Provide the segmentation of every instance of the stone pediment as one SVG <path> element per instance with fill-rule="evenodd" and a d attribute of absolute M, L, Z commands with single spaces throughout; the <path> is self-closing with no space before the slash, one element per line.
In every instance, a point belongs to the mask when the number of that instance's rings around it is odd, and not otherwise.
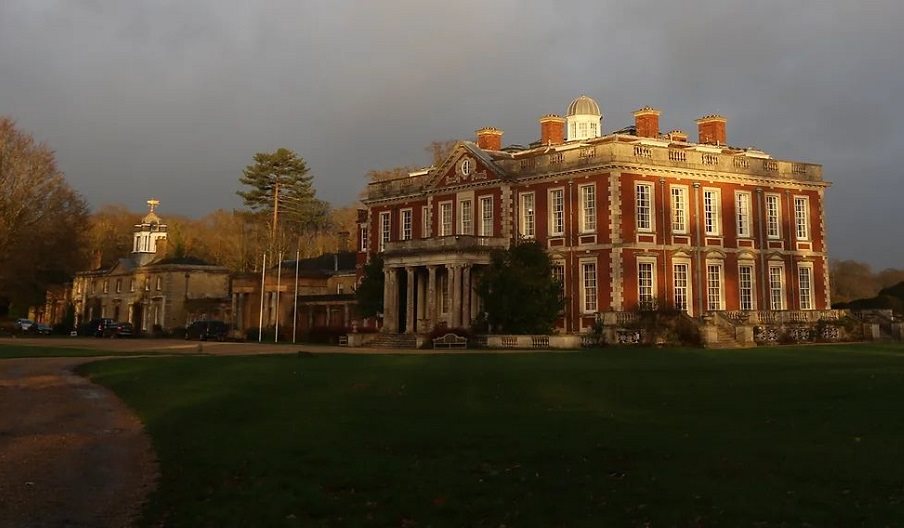
<path fill-rule="evenodd" d="M 504 178 L 504 174 L 483 151 L 470 142 L 460 142 L 453 150 L 451 154 L 437 167 L 433 169 L 427 188 L 434 189 L 454 187 Z"/>

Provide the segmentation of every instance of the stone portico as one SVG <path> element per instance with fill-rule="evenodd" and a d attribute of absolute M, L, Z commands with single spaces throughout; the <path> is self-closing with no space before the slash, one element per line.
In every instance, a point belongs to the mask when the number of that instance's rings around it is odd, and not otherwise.
<path fill-rule="evenodd" d="M 390 333 L 423 334 L 432 331 L 437 325 L 444 324 L 449 328 L 469 327 L 479 314 L 481 304 L 476 289 L 481 270 L 490 263 L 490 252 L 494 249 L 505 249 L 508 245 L 508 240 L 500 237 L 481 237 L 470 235 L 454 235 L 445 237 L 388 242 L 384 255 L 384 315 L 383 332 Z"/>

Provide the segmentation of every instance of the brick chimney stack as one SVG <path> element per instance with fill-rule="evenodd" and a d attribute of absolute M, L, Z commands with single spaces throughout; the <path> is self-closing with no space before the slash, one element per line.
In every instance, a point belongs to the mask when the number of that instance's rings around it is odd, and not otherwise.
<path fill-rule="evenodd" d="M 726 118 L 720 115 L 713 114 L 702 117 L 696 120 L 698 127 L 699 143 L 704 144 L 708 144 L 727 145 Z"/>
<path fill-rule="evenodd" d="M 634 112 L 636 132 L 638 137 L 659 138 L 659 117 L 662 111 L 646 106 Z"/>
<path fill-rule="evenodd" d="M 502 148 L 502 139 L 503 131 L 493 127 L 485 127 L 476 131 L 477 139 L 477 145 L 484 150 L 491 150 L 500 151 Z"/>
<path fill-rule="evenodd" d="M 688 135 L 685 131 L 678 129 L 669 132 L 668 135 L 670 140 L 678 142 L 688 142 Z"/>
<path fill-rule="evenodd" d="M 548 114 L 543 116 L 539 120 L 541 137 L 540 141 L 542 145 L 558 145 L 564 143 L 565 139 L 565 129 L 566 119 L 554 114 Z"/>
<path fill-rule="evenodd" d="M 337 232 L 338 244 L 338 252 L 345 252 L 349 251 L 349 246 L 350 232 L 345 230 Z"/>

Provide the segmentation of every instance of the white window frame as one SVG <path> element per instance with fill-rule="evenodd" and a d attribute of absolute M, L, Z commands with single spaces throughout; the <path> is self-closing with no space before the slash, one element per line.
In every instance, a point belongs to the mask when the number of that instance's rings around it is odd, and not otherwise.
<path fill-rule="evenodd" d="M 716 188 L 703 188 L 704 228 L 705 234 L 709 236 L 720 236 L 722 232 L 721 227 L 722 222 L 721 205 L 721 190 Z"/>
<path fill-rule="evenodd" d="M 756 310 L 756 273 L 755 262 L 747 260 L 743 260 L 738 262 L 738 275 L 739 309 L 743 311 L 751 311 Z M 745 284 L 742 269 L 747 269 L 749 273 L 747 280 L 748 283 L 745 288 Z M 749 298 L 749 302 L 745 308 L 745 291 Z"/>
<path fill-rule="evenodd" d="M 426 206 L 422 206 L 422 225 L 421 238 L 427 238 L 430 230 L 430 224 L 429 207 L 425 205 Z"/>
<path fill-rule="evenodd" d="M 657 262 L 655 258 L 647 257 L 638 257 L 636 265 L 637 289 L 637 296 L 638 308 L 643 308 L 645 302 L 649 303 L 649 308 L 652 309 L 656 307 L 657 291 L 657 278 L 656 276 Z M 643 284 L 646 280 L 644 270 L 649 269 L 649 284 Z M 648 295 L 643 295 L 648 292 Z"/>
<path fill-rule="evenodd" d="M 551 264 L 551 273 L 553 278 L 560 281 L 560 297 L 564 299 L 565 295 L 565 289 L 566 271 L 565 262 L 560 260 L 554 260 Z"/>
<path fill-rule="evenodd" d="M 706 301 L 707 311 L 720 311 L 725 309 L 724 262 L 720 260 L 718 261 L 708 260 L 706 263 L 706 272 L 705 276 L 706 284 Z M 715 276 L 716 281 L 717 295 L 713 295 L 714 291 L 713 270 L 715 268 L 717 272 Z"/>
<path fill-rule="evenodd" d="M 489 196 L 483 196 L 479 197 L 480 217 L 481 221 L 480 226 L 480 236 L 489 237 L 494 236 L 493 197 L 492 195 Z"/>
<path fill-rule="evenodd" d="M 778 263 L 770 262 L 767 269 L 769 284 L 769 304 L 770 310 L 777 311 L 785 309 L 786 303 L 786 296 L 784 263 Z M 773 274 L 777 271 L 777 275 Z"/>
<path fill-rule="evenodd" d="M 636 231 L 648 233 L 655 231 L 654 199 L 654 184 L 647 182 L 635 182 L 635 205 Z M 646 197 L 646 201 L 642 195 L 641 189 L 645 189 Z"/>
<path fill-rule="evenodd" d="M 536 234 L 536 204 L 534 192 L 527 192 L 519 194 L 520 214 L 520 230 L 522 238 L 535 238 Z"/>
<path fill-rule="evenodd" d="M 809 197 L 796 195 L 793 201 L 794 206 L 795 232 L 797 240 L 805 241 L 810 240 L 810 216 Z"/>
<path fill-rule="evenodd" d="M 749 238 L 752 236 L 751 215 L 752 194 L 748 191 L 735 191 L 735 212 L 737 235 L 738 238 Z"/>
<path fill-rule="evenodd" d="M 581 218 L 580 227 L 581 233 L 591 233 L 595 232 L 597 228 L 596 207 L 596 193 L 594 184 L 588 184 L 579 186 L 580 191 L 581 209 Z"/>
<path fill-rule="evenodd" d="M 359 247 L 361 252 L 366 252 L 368 248 L 368 227 L 365 225 L 359 225 Z"/>
<path fill-rule="evenodd" d="M 580 260 L 581 290 L 581 300 L 580 298 L 581 313 L 586 314 L 598 312 L 599 278 L 597 260 Z"/>
<path fill-rule="evenodd" d="M 689 315 L 693 316 L 692 288 L 692 282 L 691 265 L 690 260 L 681 259 L 677 259 L 672 261 L 672 289 L 673 293 L 672 298 L 673 305 L 676 310 L 683 310 Z M 679 267 L 684 268 L 683 285 L 679 284 L 679 274 L 677 271 Z M 679 296 L 679 292 L 683 292 L 683 308 Z"/>
<path fill-rule="evenodd" d="M 765 196 L 765 205 L 764 209 L 767 239 L 782 239 L 781 216 L 781 195 L 774 193 L 767 193 Z"/>
<path fill-rule="evenodd" d="M 798 277 L 799 307 L 800 310 L 814 310 L 815 306 L 813 292 L 814 291 L 813 284 L 813 265 L 810 263 L 800 263 L 798 266 Z M 803 275 L 806 271 L 807 284 L 805 289 Z"/>
<path fill-rule="evenodd" d="M 468 235 L 472 235 L 474 232 L 473 217 L 473 201 L 470 199 L 463 199 L 458 202 L 459 210 L 459 234 Z"/>
<path fill-rule="evenodd" d="M 449 236 L 453 235 L 454 226 L 453 213 L 453 202 L 451 201 L 444 201 L 439 203 L 439 236 Z"/>
<path fill-rule="evenodd" d="M 565 229 L 565 193 L 564 188 L 549 189 L 548 195 L 549 205 L 549 232 L 550 236 L 563 236 Z"/>
<path fill-rule="evenodd" d="M 672 233 L 677 234 L 688 234 L 688 187 L 683 185 L 670 185 L 670 192 L 671 218 Z"/>
<path fill-rule="evenodd" d="M 399 239 L 403 241 L 412 239 L 413 231 L 413 210 L 410 208 L 400 210 L 400 235 Z"/>
<path fill-rule="evenodd" d="M 391 211 L 383 211 L 379 213 L 380 233 L 380 244 L 379 248 L 380 252 L 385 251 L 387 242 L 391 240 Z"/>

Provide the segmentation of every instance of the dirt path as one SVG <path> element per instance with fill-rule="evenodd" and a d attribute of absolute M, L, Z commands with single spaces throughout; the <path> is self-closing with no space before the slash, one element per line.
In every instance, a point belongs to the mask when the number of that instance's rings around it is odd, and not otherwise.
<path fill-rule="evenodd" d="M 71 370 L 77 365 L 97 358 L 65 358 L 0 360 L 0 527 L 127 527 L 140 510 L 141 503 L 153 487 L 157 469 L 150 441 L 137 418 L 113 393 L 74 374 Z"/>

